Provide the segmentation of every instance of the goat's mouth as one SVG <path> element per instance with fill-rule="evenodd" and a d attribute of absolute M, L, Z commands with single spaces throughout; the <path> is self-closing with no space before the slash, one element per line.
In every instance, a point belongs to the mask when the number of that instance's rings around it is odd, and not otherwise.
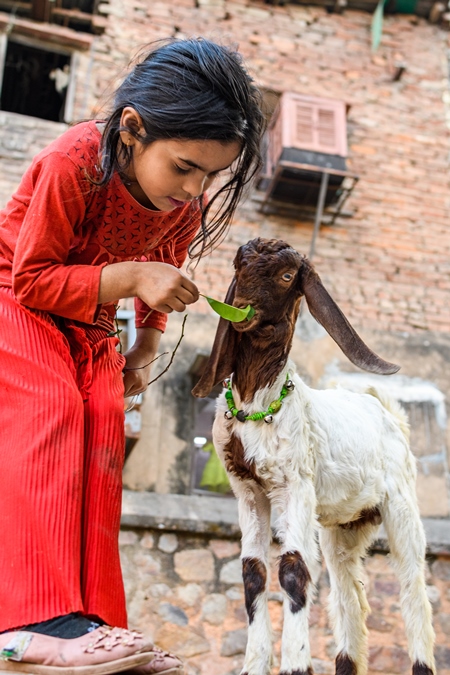
<path fill-rule="evenodd" d="M 237 322 L 231 322 L 234 329 L 239 332 L 245 332 L 254 328 L 259 322 L 258 313 L 256 309 L 255 309 L 252 315 L 248 318 L 243 321 Z M 240 307 L 239 305 L 239 309 L 243 309 L 246 307 Z"/>

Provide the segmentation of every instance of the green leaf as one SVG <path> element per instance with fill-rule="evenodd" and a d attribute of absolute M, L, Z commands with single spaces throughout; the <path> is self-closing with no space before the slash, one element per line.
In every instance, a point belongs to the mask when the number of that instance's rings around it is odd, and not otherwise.
<path fill-rule="evenodd" d="M 220 302 L 212 298 L 202 294 L 199 294 L 205 298 L 215 312 L 225 319 L 234 323 L 240 322 L 245 320 L 249 320 L 255 315 L 255 311 L 249 304 L 245 309 L 237 308 L 222 302 Z"/>

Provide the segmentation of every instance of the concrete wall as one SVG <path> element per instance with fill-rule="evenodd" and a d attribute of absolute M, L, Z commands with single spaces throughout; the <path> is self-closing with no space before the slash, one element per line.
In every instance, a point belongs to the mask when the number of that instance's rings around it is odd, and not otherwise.
<path fill-rule="evenodd" d="M 319 387 L 341 385 L 358 390 L 371 383 L 390 389 L 392 394 L 404 403 L 410 415 L 412 448 L 418 460 L 418 492 L 422 516 L 433 517 L 449 517 L 449 454 L 450 440 L 446 403 L 449 399 L 448 364 L 450 360 L 450 337 L 444 333 L 390 333 L 365 329 L 360 332 L 362 336 L 377 353 L 403 366 L 398 375 L 387 378 L 380 376 L 365 376 L 349 363 L 332 340 L 312 319 L 308 318 L 299 323 L 292 352 L 298 371 L 309 385 Z M 189 372 L 197 353 L 207 353 L 210 348 L 217 321 L 211 314 L 200 317 L 189 309 L 184 336 L 171 367 L 146 393 L 141 407 L 142 419 L 141 436 L 125 466 L 124 478 L 126 486 L 138 490 L 152 489 L 162 493 L 171 492 L 186 493 L 190 492 L 196 402 L 190 394 L 193 382 Z M 155 369 L 155 376 L 165 368 L 181 334 L 182 316 L 172 315 L 163 342 L 163 349 L 169 352 Z"/>

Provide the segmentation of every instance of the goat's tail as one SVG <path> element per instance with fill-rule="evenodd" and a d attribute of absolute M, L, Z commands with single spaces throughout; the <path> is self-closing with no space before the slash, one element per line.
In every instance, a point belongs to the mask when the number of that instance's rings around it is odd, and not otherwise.
<path fill-rule="evenodd" d="M 374 386 L 370 386 L 366 389 L 366 393 L 371 395 L 378 399 L 385 408 L 395 417 L 399 424 L 401 430 L 407 441 L 409 441 L 410 435 L 410 426 L 406 412 L 399 402 L 393 398 L 385 391 L 380 390 Z"/>

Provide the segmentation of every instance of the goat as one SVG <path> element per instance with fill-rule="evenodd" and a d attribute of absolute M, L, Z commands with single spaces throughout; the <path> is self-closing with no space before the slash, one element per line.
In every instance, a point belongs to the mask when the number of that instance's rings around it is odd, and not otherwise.
<path fill-rule="evenodd" d="M 280 675 L 312 675 L 308 630 L 308 613 L 320 567 L 317 537 L 331 578 L 329 607 L 337 649 L 335 665 L 337 675 L 363 675 L 367 670 L 367 632 L 365 620 L 369 607 L 360 577 L 363 558 L 382 521 L 385 527 L 393 562 L 401 585 L 401 603 L 413 675 L 431 675 L 435 673 L 433 653 L 434 633 L 424 577 L 425 539 L 415 495 L 415 461 L 408 445 L 408 421 L 399 404 L 376 390 L 363 394 L 338 389 L 312 390 L 301 380 L 289 355 L 300 304 L 303 295 L 313 316 L 321 323 L 349 359 L 362 369 L 381 374 L 392 374 L 400 368 L 383 360 L 365 345 L 326 290 L 310 262 L 283 241 L 257 238 L 240 247 L 234 261 L 235 275 L 224 301 L 237 307 L 253 306 L 255 313 L 251 319 L 237 324 L 220 319 L 209 362 L 192 394 L 203 397 L 226 376 L 224 393 L 219 396 L 213 428 L 213 443 L 227 471 L 237 500 L 242 538 L 242 566 L 248 625 L 248 640 L 242 675 L 267 675 L 272 664 L 271 629 L 267 605 L 268 589 L 268 555 L 271 536 L 270 512 L 273 505 L 280 514 L 274 529 L 280 543 L 279 580 L 284 596 Z"/>

